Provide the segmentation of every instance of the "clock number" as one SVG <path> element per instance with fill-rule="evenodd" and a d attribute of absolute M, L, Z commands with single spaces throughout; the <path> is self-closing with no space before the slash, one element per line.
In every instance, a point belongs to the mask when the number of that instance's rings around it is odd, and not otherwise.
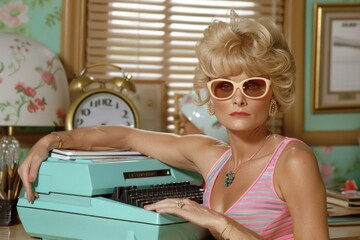
<path fill-rule="evenodd" d="M 96 108 L 100 106 L 111 107 L 113 106 L 113 99 L 109 98 L 100 98 L 95 100 L 94 100 L 90 102 L 90 107 L 94 107 Z M 116 102 L 115 108 L 117 109 L 119 108 L 119 104 L 117 103 Z"/>
<path fill-rule="evenodd" d="M 123 110 L 123 114 L 122 118 L 124 118 L 128 119 L 128 116 L 129 114 L 127 110 Z"/>
<path fill-rule="evenodd" d="M 110 98 L 106 98 L 102 99 L 102 105 L 104 106 L 111 107 L 112 105 L 112 99 Z"/>
<path fill-rule="evenodd" d="M 101 105 L 101 99 L 98 99 L 90 101 L 90 107 L 95 107 L 95 108 Z"/>
<path fill-rule="evenodd" d="M 91 114 L 91 110 L 88 108 L 83 108 L 85 109 L 81 109 L 81 113 L 80 111 L 81 115 L 85 116 L 89 116 Z"/>
<path fill-rule="evenodd" d="M 81 126 L 84 122 L 85 121 L 81 118 L 77 118 L 76 121 L 76 126 Z"/>

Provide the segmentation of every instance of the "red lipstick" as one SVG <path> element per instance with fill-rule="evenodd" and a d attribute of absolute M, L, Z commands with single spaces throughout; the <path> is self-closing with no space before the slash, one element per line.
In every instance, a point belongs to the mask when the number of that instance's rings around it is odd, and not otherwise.
<path fill-rule="evenodd" d="M 250 116 L 250 114 L 245 112 L 232 112 L 230 115 L 234 117 L 245 117 Z"/>

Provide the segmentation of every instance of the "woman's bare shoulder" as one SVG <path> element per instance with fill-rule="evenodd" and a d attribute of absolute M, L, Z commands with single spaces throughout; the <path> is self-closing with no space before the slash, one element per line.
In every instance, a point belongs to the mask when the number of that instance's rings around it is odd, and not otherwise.
<path fill-rule="evenodd" d="M 303 194 L 313 188 L 318 189 L 322 184 L 321 175 L 318 167 L 318 163 L 316 157 L 309 146 L 303 142 L 299 141 L 291 141 L 285 148 L 279 157 L 275 172 L 275 185 L 278 186 L 278 194 L 283 198 L 289 197 L 290 194 L 297 196 L 297 192 Z"/>
<path fill-rule="evenodd" d="M 301 179 L 305 176 L 311 176 L 309 175 L 318 176 L 319 174 L 318 163 L 316 157 L 312 151 L 311 147 L 305 143 L 301 141 L 290 141 L 284 149 L 279 158 L 277 166 L 278 170 L 278 175 L 282 178 L 297 178 Z"/>
<path fill-rule="evenodd" d="M 282 157 L 288 159 L 285 161 L 291 164 L 292 162 L 295 163 L 298 161 L 302 162 L 305 161 L 311 161 L 316 160 L 315 156 L 312 151 L 311 147 L 309 146 L 305 143 L 299 140 L 295 139 L 291 140 L 284 149 L 282 154 L 283 156 Z"/>

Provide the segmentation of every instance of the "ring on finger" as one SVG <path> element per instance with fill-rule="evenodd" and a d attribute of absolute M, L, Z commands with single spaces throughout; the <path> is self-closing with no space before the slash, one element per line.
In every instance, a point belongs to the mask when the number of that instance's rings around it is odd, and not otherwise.
<path fill-rule="evenodd" d="M 184 202 L 177 200 L 176 203 L 178 208 L 183 208 L 185 204 Z"/>

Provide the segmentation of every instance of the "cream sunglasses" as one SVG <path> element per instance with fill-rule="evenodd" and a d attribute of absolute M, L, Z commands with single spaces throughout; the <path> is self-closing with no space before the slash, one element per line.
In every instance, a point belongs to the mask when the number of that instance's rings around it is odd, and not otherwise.
<path fill-rule="evenodd" d="M 259 77 L 249 78 L 244 80 L 239 83 L 226 79 L 215 79 L 207 82 L 207 86 L 211 95 L 214 99 L 221 100 L 226 100 L 231 98 L 235 93 L 238 88 L 241 90 L 242 94 L 251 99 L 259 99 L 265 96 L 270 88 L 271 82 L 270 80 L 265 78 Z"/>

